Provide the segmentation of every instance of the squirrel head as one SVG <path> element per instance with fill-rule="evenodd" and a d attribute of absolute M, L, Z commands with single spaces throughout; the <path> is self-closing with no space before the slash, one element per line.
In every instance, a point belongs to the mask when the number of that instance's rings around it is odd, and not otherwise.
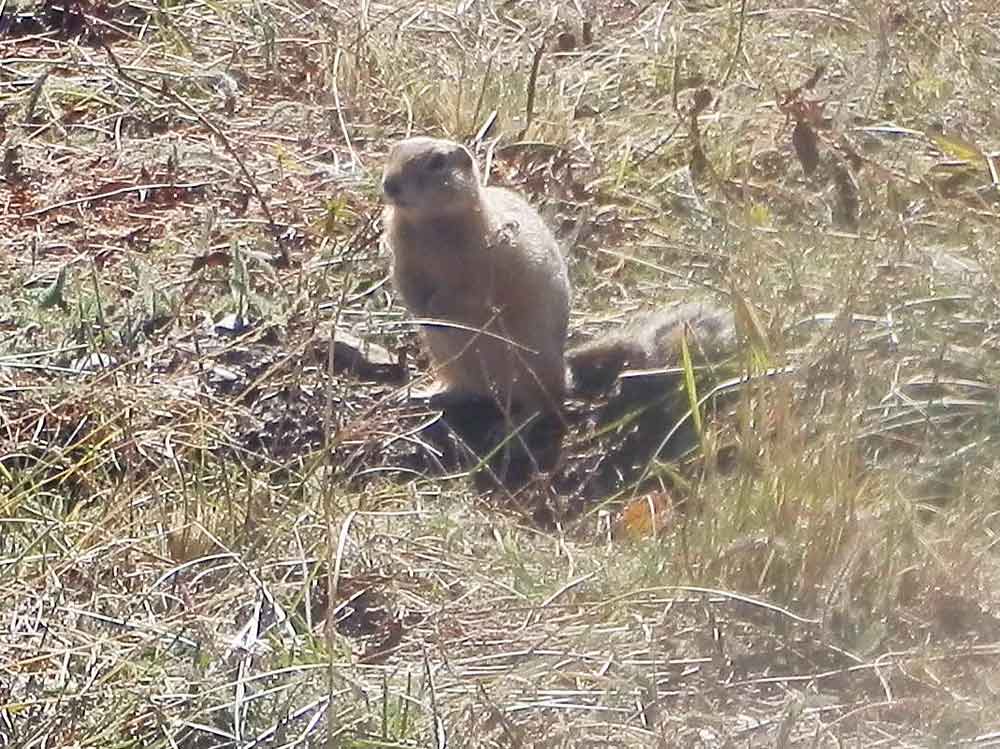
<path fill-rule="evenodd" d="M 443 217 L 456 213 L 467 213 L 471 205 L 479 203 L 479 175 L 474 158 L 467 148 L 455 142 L 427 137 L 413 137 L 397 143 L 390 152 L 383 172 L 382 189 L 385 202 L 398 213 L 420 219 Z"/>

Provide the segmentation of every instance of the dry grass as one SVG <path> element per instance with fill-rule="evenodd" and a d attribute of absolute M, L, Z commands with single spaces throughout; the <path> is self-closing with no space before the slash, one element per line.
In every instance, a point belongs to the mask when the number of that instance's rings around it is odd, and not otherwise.
<path fill-rule="evenodd" d="M 0 214 L 0 564 L 0 741 L 12 746 L 278 747 L 991 746 L 1000 744 L 998 353 L 1000 24 L 988 0 L 814 3 L 371 3 L 259 2 L 0 5 L 0 129 L 4 138 Z M 749 386 L 724 423 L 706 420 L 702 457 L 678 476 L 673 463 L 650 466 L 686 501 L 683 512 L 661 503 L 666 529 L 656 538 L 623 539 L 609 530 L 632 493 L 583 507 L 542 486 L 517 497 L 476 493 L 467 478 L 430 479 L 402 463 L 426 414 L 397 404 L 395 386 L 324 374 L 332 323 L 396 351 L 416 344 L 389 286 L 377 240 L 377 173 L 388 144 L 407 132 L 437 132 L 468 141 L 496 113 L 480 151 L 494 179 L 530 192 L 570 248 L 576 335 L 596 331 L 654 303 L 699 298 L 752 306 L 768 339 L 763 366 L 797 366 L 797 374 Z M 539 494 L 546 495 L 554 525 L 532 522 Z M 601 449 L 585 439 L 569 452 Z"/>

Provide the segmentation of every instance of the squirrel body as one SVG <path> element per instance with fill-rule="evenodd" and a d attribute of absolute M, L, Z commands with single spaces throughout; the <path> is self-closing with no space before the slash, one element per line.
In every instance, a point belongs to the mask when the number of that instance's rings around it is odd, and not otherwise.
<path fill-rule="evenodd" d="M 644 313 L 617 329 L 566 352 L 570 291 L 565 259 L 553 235 L 537 211 L 519 195 L 505 188 L 481 186 L 478 169 L 470 152 L 460 144 L 440 139 L 414 136 L 397 143 L 390 152 L 383 174 L 386 239 L 392 254 L 392 281 L 412 315 L 422 320 L 423 335 L 444 391 L 439 402 L 459 404 L 464 400 L 489 399 L 503 411 L 527 409 L 559 413 L 566 393 L 586 398 L 607 393 L 624 371 L 675 367 L 681 365 L 681 338 L 685 337 L 694 364 L 716 362 L 735 352 L 738 343 L 733 312 L 707 302 L 689 302 Z"/>
<path fill-rule="evenodd" d="M 553 412 L 560 410 L 566 386 L 564 353 L 568 326 L 570 288 L 565 259 L 553 235 L 535 209 L 516 193 L 497 187 L 482 187 L 474 159 L 466 148 L 450 141 L 416 136 L 400 142 L 390 152 L 383 175 L 386 238 L 393 255 L 392 276 L 395 287 L 413 316 L 434 321 L 422 324 L 424 337 L 445 391 L 459 397 L 490 398 L 504 411 L 526 409 Z"/>
<path fill-rule="evenodd" d="M 457 142 L 417 136 L 398 142 L 391 150 L 383 174 L 385 241 L 392 254 L 392 281 L 401 299 L 419 324 L 442 390 L 430 398 L 442 416 L 423 431 L 450 466 L 477 467 L 477 480 L 511 489 L 525 485 L 536 473 L 554 471 L 559 464 L 562 442 L 567 430 L 596 417 L 598 424 L 613 425 L 640 406 L 637 427 L 619 436 L 614 458 L 603 462 L 589 484 L 613 487 L 662 448 L 674 391 L 666 387 L 677 374 L 647 372 L 641 377 L 621 377 L 626 370 L 676 369 L 683 361 L 681 341 L 685 341 L 694 364 L 720 362 L 738 349 L 734 313 L 706 302 L 682 304 L 642 314 L 623 326 L 566 352 L 571 291 L 565 260 L 557 242 L 538 212 L 524 198 L 506 189 L 482 186 L 473 155 Z M 521 418 L 539 413 L 524 429 L 511 430 L 511 415 Z M 565 403 L 567 393 L 585 400 L 601 400 L 600 406 Z"/>

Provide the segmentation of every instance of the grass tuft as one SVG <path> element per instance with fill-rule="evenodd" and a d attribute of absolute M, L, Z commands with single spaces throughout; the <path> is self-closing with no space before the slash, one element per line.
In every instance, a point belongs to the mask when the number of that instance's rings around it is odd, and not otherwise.
<path fill-rule="evenodd" d="M 993 2 L 643 3 L 160 2 L 83 3 L 0 2 L 0 377 L 0 744 L 19 746 L 274 747 L 989 746 L 1000 733 L 997 664 L 1000 657 L 998 260 L 1000 31 Z M 400 398 L 406 387 L 338 369 L 331 329 L 383 346 L 423 372 L 424 354 L 390 283 L 379 237 L 378 172 L 390 143 L 410 132 L 472 140 L 491 182 L 525 191 L 566 244 L 574 288 L 573 338 L 621 324 L 642 308 L 704 298 L 736 311 L 749 380 L 712 395 L 686 356 L 679 414 L 693 409 L 696 449 L 634 468 L 646 481 L 592 501 L 541 479 L 515 495 L 481 491 L 463 474 L 434 478 L 421 430 L 432 416 Z M 573 433 L 566 462 L 585 475 L 609 474 L 600 459 L 657 416 L 625 415 L 605 430 Z"/>

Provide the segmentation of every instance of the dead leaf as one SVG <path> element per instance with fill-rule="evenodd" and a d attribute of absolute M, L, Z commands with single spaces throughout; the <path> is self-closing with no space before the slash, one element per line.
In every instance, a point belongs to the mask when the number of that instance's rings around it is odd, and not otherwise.
<path fill-rule="evenodd" d="M 670 496 L 664 492 L 655 492 L 631 501 L 625 508 L 613 530 L 613 537 L 621 539 L 635 540 L 657 536 L 664 530 L 673 514 L 673 506 Z"/>
<path fill-rule="evenodd" d="M 68 306 L 64 296 L 67 273 L 67 266 L 63 265 L 58 272 L 57 276 L 53 281 L 39 297 L 37 303 L 39 308 L 45 309 L 53 307 L 58 307 L 64 311 L 68 311 Z"/>
<path fill-rule="evenodd" d="M 837 164 L 834 168 L 834 179 L 836 188 L 837 202 L 836 218 L 851 231 L 857 231 L 859 224 L 859 216 L 860 204 L 857 184 L 853 176 L 844 164 Z"/>
<path fill-rule="evenodd" d="M 976 145 L 958 136 L 938 133 L 930 133 L 929 137 L 933 144 L 945 155 L 956 160 L 969 162 L 986 161 L 986 156 Z"/>
<path fill-rule="evenodd" d="M 896 216 L 901 216 L 907 211 L 907 202 L 900 192 L 893 181 L 886 182 L 886 202 L 888 210 Z"/>
<path fill-rule="evenodd" d="M 570 32 L 560 32 L 556 38 L 557 46 L 557 50 L 561 52 L 567 52 L 572 51 L 577 47 L 575 35 Z"/>
<path fill-rule="evenodd" d="M 798 158 L 803 168 L 804 173 L 808 176 L 814 172 L 819 164 L 819 155 L 817 138 L 811 126 L 806 120 L 802 119 L 797 122 L 792 135 L 792 141 Z"/>
<path fill-rule="evenodd" d="M 188 274 L 193 274 L 198 272 L 205 268 L 220 267 L 227 267 L 231 264 L 232 258 L 229 252 L 225 251 L 213 251 L 195 257 Z"/>
<path fill-rule="evenodd" d="M 736 327 L 740 335 L 746 338 L 752 351 L 765 359 L 770 360 L 770 348 L 766 329 L 753 308 L 741 294 L 734 293 L 732 297 Z"/>
<path fill-rule="evenodd" d="M 711 90 L 707 88 L 701 88 L 695 93 L 691 111 L 691 117 L 697 117 L 713 102 L 713 95 Z"/>
<path fill-rule="evenodd" d="M 383 663 L 392 653 L 402 640 L 404 632 L 403 622 L 397 618 L 391 618 L 383 627 L 384 633 L 381 639 L 368 643 L 363 653 L 359 658 L 359 663 L 370 664 L 376 664 Z"/>
<path fill-rule="evenodd" d="M 691 170 L 692 176 L 695 180 L 699 180 L 709 169 L 709 163 L 699 140 L 692 144 L 689 166 Z"/>
<path fill-rule="evenodd" d="M 807 81 L 802 85 L 802 89 L 812 90 L 815 87 L 825 72 L 826 65 L 820 63 L 815 69 L 813 73 Z"/>

